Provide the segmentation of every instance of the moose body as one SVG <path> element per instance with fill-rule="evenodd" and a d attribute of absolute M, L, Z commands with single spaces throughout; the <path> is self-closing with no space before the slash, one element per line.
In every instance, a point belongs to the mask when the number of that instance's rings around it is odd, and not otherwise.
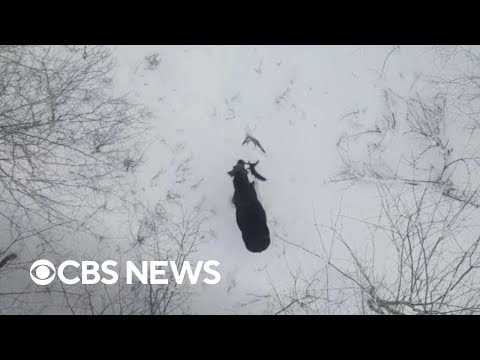
<path fill-rule="evenodd" d="M 259 201 L 254 187 L 254 183 L 249 181 L 247 171 L 245 168 L 245 163 L 241 159 L 228 174 L 233 177 L 234 192 L 233 201 L 236 208 L 236 217 L 237 223 L 242 234 L 242 237 L 247 249 L 252 252 L 258 253 L 267 249 L 270 244 L 270 237 L 265 210 Z"/>

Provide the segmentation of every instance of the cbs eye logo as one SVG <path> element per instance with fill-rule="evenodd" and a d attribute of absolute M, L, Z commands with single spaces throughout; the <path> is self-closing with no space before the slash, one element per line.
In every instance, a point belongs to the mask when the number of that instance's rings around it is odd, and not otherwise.
<path fill-rule="evenodd" d="M 31 278 L 36 284 L 41 285 L 47 285 L 51 283 L 55 277 L 56 273 L 55 267 L 50 261 L 42 259 L 42 260 L 35 261 L 32 265 L 30 269 L 30 274 Z"/>

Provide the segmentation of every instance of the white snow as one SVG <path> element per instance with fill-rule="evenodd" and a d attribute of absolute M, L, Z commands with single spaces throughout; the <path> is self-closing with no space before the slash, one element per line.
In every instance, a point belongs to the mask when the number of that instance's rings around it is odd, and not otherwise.
<path fill-rule="evenodd" d="M 152 178 L 163 168 L 168 172 L 181 160 L 189 159 L 191 180 L 202 180 L 195 195 L 205 195 L 208 206 L 217 212 L 211 224 L 217 235 L 200 248 L 199 258 L 220 260 L 222 279 L 220 285 L 205 287 L 192 302 L 192 311 L 198 313 L 262 313 L 265 304 L 238 306 L 253 300 L 251 294 L 272 293 L 272 284 L 278 289 L 286 289 L 291 286 L 290 272 L 300 268 L 306 274 L 311 274 L 323 267 L 318 258 L 284 242 L 275 233 L 289 242 L 321 252 L 321 244 L 314 223 L 329 225 L 341 204 L 344 213 L 354 216 L 376 216 L 377 198 L 376 188 L 367 184 L 344 191 L 347 183 L 328 183 L 341 170 L 341 160 L 335 147 L 341 135 L 352 135 L 371 129 L 385 112 L 385 91 L 389 89 L 404 96 L 419 90 L 418 74 L 434 74 L 439 65 L 434 63 L 431 46 L 255 46 L 114 46 L 118 64 L 118 90 L 133 92 L 136 100 L 147 105 L 154 115 L 154 141 L 147 154 L 147 161 L 140 180 L 145 188 L 145 200 L 152 204 L 163 196 L 157 187 L 152 187 Z M 226 174 L 240 158 L 250 162 L 260 160 L 257 170 L 267 178 L 267 182 L 257 182 L 257 191 L 266 211 L 272 236 L 272 246 L 262 254 L 253 254 L 246 251 L 235 220 L 235 210 L 230 201 L 233 191 L 231 178 Z M 401 166 L 399 156 L 409 150 L 413 143 L 388 138 L 392 146 L 387 156 L 388 165 L 394 169 Z M 352 226 L 344 229 L 345 236 L 363 246 L 365 238 L 359 229 Z M 247 132 L 256 137 L 267 151 L 265 155 L 251 144 L 241 146 Z M 145 57 L 156 53 L 161 60 L 155 70 L 146 69 Z M 183 147 L 174 158 L 167 147 L 174 148 L 180 143 Z M 362 144 L 351 153 L 358 157 L 367 148 Z M 401 105 L 391 96 L 389 106 L 395 110 Z"/>

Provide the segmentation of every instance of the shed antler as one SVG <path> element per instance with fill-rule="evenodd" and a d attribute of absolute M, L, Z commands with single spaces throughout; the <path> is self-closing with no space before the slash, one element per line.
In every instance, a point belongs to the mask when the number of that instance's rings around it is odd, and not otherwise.
<path fill-rule="evenodd" d="M 259 141 L 253 137 L 249 135 L 247 135 L 242 145 L 244 145 L 250 142 L 253 142 L 254 145 L 259 147 L 265 154 L 266 152 L 261 145 Z"/>

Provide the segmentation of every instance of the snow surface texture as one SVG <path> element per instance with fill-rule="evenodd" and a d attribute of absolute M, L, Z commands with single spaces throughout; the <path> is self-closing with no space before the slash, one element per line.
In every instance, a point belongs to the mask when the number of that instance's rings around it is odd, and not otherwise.
<path fill-rule="evenodd" d="M 193 259 L 219 261 L 222 280 L 217 286 L 195 285 L 188 313 L 209 314 L 316 313 L 324 314 L 359 313 L 365 310 L 362 298 L 351 296 L 352 283 L 330 265 L 352 270 L 352 257 L 347 248 L 335 239 L 328 227 L 335 226 L 354 254 L 376 272 L 367 274 L 375 281 L 393 283 L 398 265 L 388 236 L 365 226 L 365 222 L 376 223 L 383 205 L 378 184 L 406 185 L 404 179 L 417 179 L 427 184 L 448 185 L 438 180 L 444 173 L 445 160 L 477 157 L 479 141 L 458 124 L 468 118 L 461 112 L 468 107 L 455 107 L 460 86 L 431 85 L 437 76 L 447 77 L 468 70 L 448 47 L 389 46 L 111 46 L 117 62 L 114 86 L 118 94 L 129 93 L 137 103 L 144 104 L 152 114 L 152 129 L 145 137 L 145 162 L 125 182 L 125 187 L 132 190 L 132 198 L 146 206 L 129 208 L 131 213 L 96 218 L 101 239 L 68 233 L 70 242 L 62 244 L 73 259 L 129 259 L 139 249 L 133 245 L 129 220 L 142 219 L 146 208 L 152 209 L 167 196 L 180 195 L 184 208 L 192 208 L 203 197 L 205 207 L 214 211 L 207 226 L 214 231 L 205 237 Z M 259 255 L 247 251 L 235 218 L 232 178 L 227 174 L 239 159 L 250 162 L 260 161 L 256 168 L 268 181 L 254 180 L 258 196 L 266 212 L 271 239 L 271 246 Z M 408 120 L 427 111 L 415 101 L 419 95 L 431 108 L 430 123 L 421 123 L 433 136 L 429 138 L 412 133 Z M 449 168 L 452 181 L 461 189 L 465 180 L 479 177 L 459 162 Z M 32 284 L 23 271 L 19 277 L 1 285 L 13 291 Z M 259 140 L 267 153 L 250 143 L 241 146 L 248 133 Z M 422 154 L 413 174 L 409 160 Z M 67 310 L 60 305 L 44 310 L 53 313 Z M 294 299 L 304 298 L 307 307 Z M 64 301 L 62 294 L 58 296 L 59 305 Z M 18 305 L 12 312 L 23 312 Z M 454 156 L 449 158 L 450 149 L 454 149 Z M 465 234 L 463 241 L 474 235 Z"/>
<path fill-rule="evenodd" d="M 284 241 L 316 250 L 321 246 L 315 224 L 329 224 L 342 203 L 343 212 L 354 215 L 376 215 L 376 190 L 368 185 L 348 190 L 346 185 L 328 182 L 341 170 L 342 163 L 337 151 L 337 142 L 343 136 L 362 132 L 376 123 L 385 111 L 385 91 L 389 88 L 406 96 L 415 87 L 419 74 L 435 72 L 431 47 L 413 46 L 115 46 L 114 51 L 118 61 L 118 85 L 120 89 L 134 92 L 138 101 L 145 103 L 154 114 L 157 143 L 149 150 L 144 179 L 145 198 L 154 201 L 159 195 L 149 189 L 149 183 L 156 173 L 171 160 L 160 139 L 171 147 L 181 143 L 179 156 L 190 159 L 188 176 L 201 181 L 196 192 L 205 195 L 208 206 L 215 210 L 213 225 L 216 235 L 200 248 L 199 258 L 220 260 L 222 280 L 218 286 L 206 287 L 192 302 L 192 311 L 196 313 L 263 313 L 265 304 L 255 296 L 291 286 L 290 274 L 300 268 L 305 273 L 313 273 L 318 270 L 318 259 Z M 257 170 L 267 178 L 266 182 L 256 182 L 259 197 L 267 213 L 272 239 L 272 246 L 265 253 L 253 254 L 246 250 L 236 223 L 234 208 L 230 201 L 233 191 L 231 178 L 226 174 L 239 159 L 253 162 L 260 160 Z M 252 145 L 241 146 L 247 132 L 257 138 L 266 150 L 266 155 Z M 348 239 L 364 241 L 357 228 L 343 229 Z M 393 159 L 411 145 L 404 142 L 391 148 Z M 156 61 L 146 62 L 147 56 Z M 361 151 L 353 148 L 353 155 Z"/>

